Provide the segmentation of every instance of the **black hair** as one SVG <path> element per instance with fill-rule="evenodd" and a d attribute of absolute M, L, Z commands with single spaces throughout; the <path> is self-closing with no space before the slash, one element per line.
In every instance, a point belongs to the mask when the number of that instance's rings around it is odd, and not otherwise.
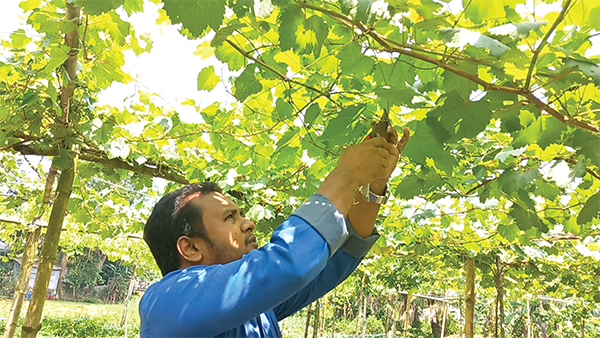
<path fill-rule="evenodd" d="M 153 210 L 145 225 L 143 238 L 149 247 L 159 268 L 163 276 L 172 271 L 179 269 L 180 263 L 180 257 L 177 247 L 177 239 L 182 236 L 197 237 L 202 239 L 212 246 L 213 244 L 206 231 L 203 221 L 202 214 L 202 209 L 184 200 L 192 193 L 221 192 L 220 187 L 214 183 L 210 182 L 203 182 L 189 185 L 172 192 L 164 196 L 158 201 Z"/>

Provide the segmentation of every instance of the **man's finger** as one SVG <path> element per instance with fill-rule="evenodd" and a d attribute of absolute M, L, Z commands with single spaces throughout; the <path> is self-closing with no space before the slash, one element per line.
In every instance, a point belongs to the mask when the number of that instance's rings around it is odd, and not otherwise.
<path fill-rule="evenodd" d="M 396 129 L 391 126 L 388 126 L 387 132 L 388 134 L 388 142 L 395 144 L 398 142 L 398 133 Z"/>
<path fill-rule="evenodd" d="M 410 135 L 410 131 L 409 129 L 405 127 L 403 130 L 403 134 L 401 139 L 398 141 L 397 146 L 399 152 L 402 152 L 406 145 L 409 139 Z"/>
<path fill-rule="evenodd" d="M 386 147 L 384 146 L 388 143 L 386 139 L 382 137 L 376 137 L 365 140 L 364 143 L 369 144 L 375 147 Z"/>

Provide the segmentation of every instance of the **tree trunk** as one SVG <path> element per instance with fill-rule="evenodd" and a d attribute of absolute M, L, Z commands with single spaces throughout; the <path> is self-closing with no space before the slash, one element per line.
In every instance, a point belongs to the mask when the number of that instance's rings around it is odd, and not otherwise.
<path fill-rule="evenodd" d="M 358 306 L 356 321 L 355 333 L 354 337 L 358 337 L 359 331 L 360 325 L 359 327 L 361 315 L 361 308 L 360 306 L 362 302 L 364 292 L 364 288 L 366 277 L 366 271 L 367 270 L 363 271 L 363 277 L 362 275 L 361 285 L 359 298 L 357 302 Z"/>
<path fill-rule="evenodd" d="M 77 157 L 75 157 L 72 167 L 62 171 L 58 183 L 57 189 L 58 193 L 54 203 L 48 224 L 48 227 L 43 241 L 37 275 L 31 299 L 23 325 L 21 338 L 35 338 L 41 327 L 40 323 L 53 265 L 56 260 L 57 251 L 64 219 L 73 184 L 76 167 Z"/>
<path fill-rule="evenodd" d="M 62 289 L 64 284 L 64 280 L 66 273 L 68 262 L 68 256 L 64 252 L 61 257 L 61 261 L 60 266 L 61 266 L 61 270 L 57 287 L 57 299 L 60 299 L 62 293 Z"/>
<path fill-rule="evenodd" d="M 307 312 L 307 318 L 305 328 L 304 338 L 308 338 L 308 333 L 310 325 L 311 312 L 312 308 L 312 303 L 308 305 Z"/>
<path fill-rule="evenodd" d="M 317 338 L 318 336 L 319 329 L 320 311 L 320 299 L 317 299 L 316 303 L 315 304 L 314 323 L 313 324 L 313 338 Z"/>
<path fill-rule="evenodd" d="M 39 239 L 41 234 L 41 226 L 36 224 L 39 219 L 41 219 L 50 200 L 53 186 L 57 172 L 56 168 L 51 166 L 47 175 L 45 188 L 42 203 L 38 212 L 31 224 L 33 228 L 28 231 L 24 252 L 22 258 L 21 265 L 10 310 L 7 318 L 3 338 L 13 338 L 15 332 L 25 296 L 27 291 L 32 268 L 35 260 L 39 243 Z"/>
<path fill-rule="evenodd" d="M 474 338 L 474 326 L 475 292 L 475 258 L 471 257 L 468 257 L 466 263 L 466 295 L 465 318 L 465 338 Z"/>

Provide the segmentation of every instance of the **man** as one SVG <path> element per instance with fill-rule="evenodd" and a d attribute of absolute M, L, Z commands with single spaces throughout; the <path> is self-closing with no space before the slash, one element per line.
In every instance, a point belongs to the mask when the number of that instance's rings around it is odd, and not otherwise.
<path fill-rule="evenodd" d="M 390 142 L 380 137 L 347 147 L 341 156 L 334 171 L 329 174 L 316 193 L 290 217 L 274 231 L 270 242 L 259 249 L 252 232 L 256 224 L 244 218 L 237 206 L 214 184 L 207 182 L 188 186 L 168 194 L 157 203 L 145 226 L 144 237 L 164 277 L 146 291 L 140 303 L 141 337 L 282 337 L 277 322 L 292 314 L 326 293 L 348 277 L 378 237 L 374 224 L 381 201 L 376 195 L 383 195 L 388 180 L 397 163 L 399 153 L 408 139 L 407 128 L 399 144 L 396 131 L 390 128 Z M 370 201 L 365 201 L 356 188 L 369 183 L 372 191 Z"/>

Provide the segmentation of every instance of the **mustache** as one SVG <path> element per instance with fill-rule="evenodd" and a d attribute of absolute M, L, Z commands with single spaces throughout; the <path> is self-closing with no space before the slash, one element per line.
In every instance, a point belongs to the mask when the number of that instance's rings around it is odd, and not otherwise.
<path fill-rule="evenodd" d="M 249 245 L 251 243 L 256 243 L 257 241 L 256 242 L 256 237 L 254 235 L 250 235 L 246 237 L 245 238 L 245 245 Z"/>

